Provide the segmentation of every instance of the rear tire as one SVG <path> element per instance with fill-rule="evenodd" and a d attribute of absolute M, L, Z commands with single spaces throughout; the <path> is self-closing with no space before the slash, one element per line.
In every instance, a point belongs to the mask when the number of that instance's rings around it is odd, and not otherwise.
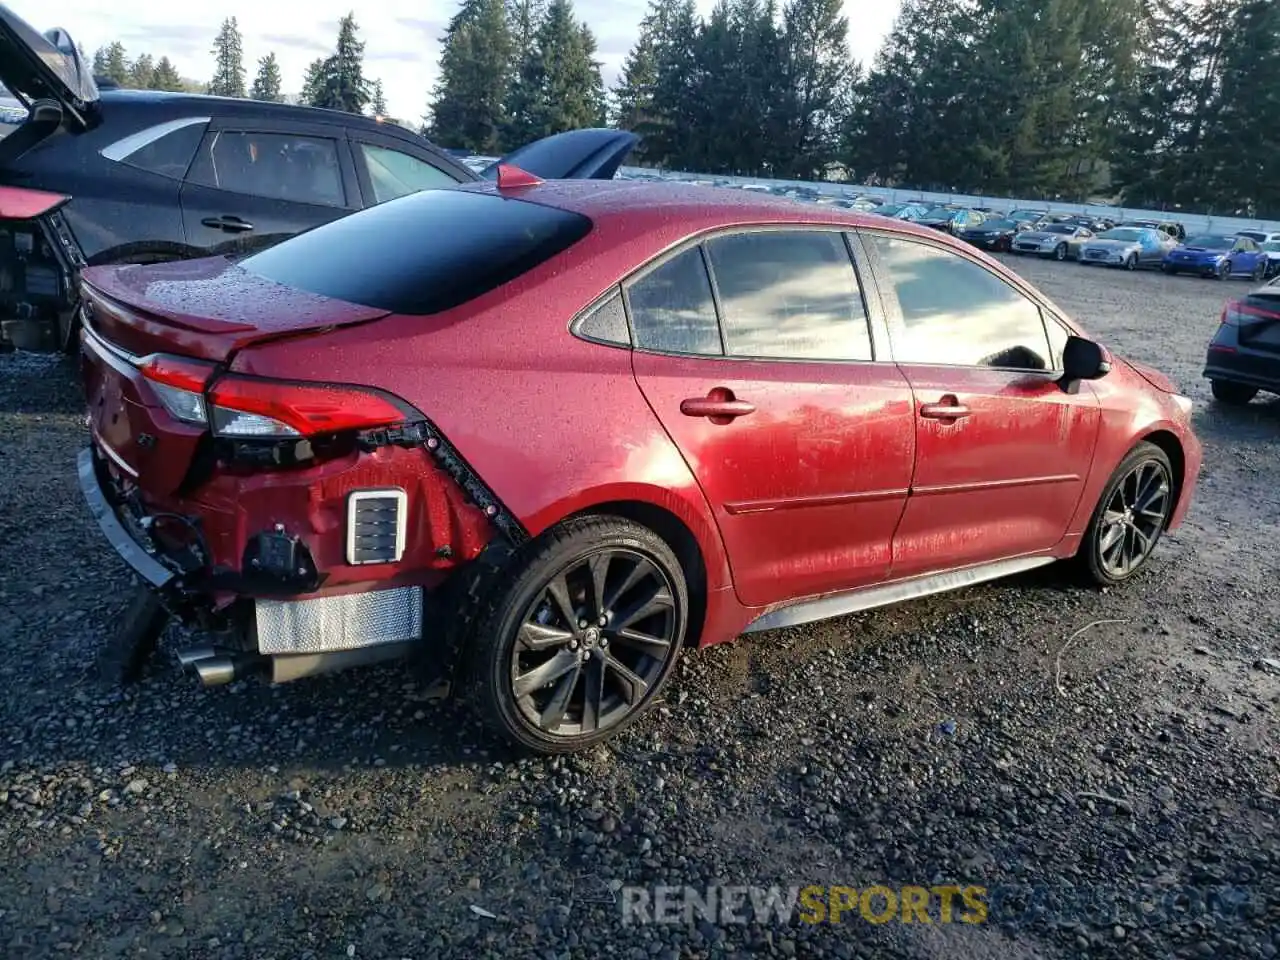
<path fill-rule="evenodd" d="M 1174 506 L 1173 471 L 1168 457 L 1160 447 L 1145 441 L 1135 446 L 1119 463 L 1103 491 L 1085 533 L 1077 558 L 1088 577 L 1097 585 L 1108 586 L 1127 581 L 1144 566 L 1158 542 Z"/>
<path fill-rule="evenodd" d="M 563 754 L 587 749 L 617 735 L 651 708 L 679 659 L 688 627 L 689 597 L 685 574 L 671 547 L 651 529 L 619 517 L 586 517 L 558 524 L 515 557 L 489 599 L 473 639 L 469 676 L 481 714 L 488 725 L 517 745 L 540 754 Z"/>
<path fill-rule="evenodd" d="M 1227 381 L 1213 380 L 1211 384 L 1211 390 L 1215 399 L 1227 404 L 1241 406 L 1246 405 L 1259 393 L 1258 388 L 1238 383 Z"/>

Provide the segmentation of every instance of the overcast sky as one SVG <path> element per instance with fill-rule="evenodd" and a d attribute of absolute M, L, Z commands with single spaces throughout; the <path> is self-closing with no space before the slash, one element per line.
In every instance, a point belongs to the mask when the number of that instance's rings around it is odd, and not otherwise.
<path fill-rule="evenodd" d="M 378 0 L 361 4 L 348 0 L 313 0 L 275 3 L 253 0 L 161 4 L 153 0 L 61 0 L 56 4 L 34 0 L 7 0 L 11 8 L 41 32 L 55 26 L 66 28 L 91 56 L 96 48 L 118 38 L 131 57 L 144 52 L 171 58 L 184 76 L 203 81 L 212 75 L 211 44 L 224 17 L 236 16 L 243 36 L 248 80 L 251 84 L 258 58 L 273 50 L 281 65 L 286 93 L 298 92 L 307 63 L 332 51 L 339 18 L 353 9 L 366 47 L 365 75 L 383 80 L 391 113 L 404 121 L 422 117 L 437 74 L 439 39 L 459 3 L 439 0 Z M 575 0 L 577 15 L 586 20 L 596 35 L 606 86 L 611 86 L 634 39 L 648 0 Z M 853 56 L 869 62 L 897 13 L 900 0 L 843 0 L 850 23 L 850 44 Z M 700 11 L 707 13 L 715 0 L 697 0 Z"/>

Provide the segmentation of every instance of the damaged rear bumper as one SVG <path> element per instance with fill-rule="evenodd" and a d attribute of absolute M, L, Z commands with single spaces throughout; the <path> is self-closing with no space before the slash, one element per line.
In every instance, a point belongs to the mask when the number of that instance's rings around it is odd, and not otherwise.
<path fill-rule="evenodd" d="M 242 590 L 227 590 L 248 582 L 226 575 L 184 569 L 183 563 L 130 529 L 137 519 L 116 496 L 104 462 L 91 446 L 77 456 L 78 479 L 87 507 L 103 534 L 122 560 L 159 596 L 167 609 L 179 618 L 217 632 L 218 642 L 179 653 L 179 663 L 193 670 L 205 685 L 221 684 L 250 675 L 263 675 L 275 683 L 405 656 L 420 648 L 432 631 L 427 619 L 438 625 L 442 615 L 425 585 L 404 585 L 294 597 L 253 596 Z"/>

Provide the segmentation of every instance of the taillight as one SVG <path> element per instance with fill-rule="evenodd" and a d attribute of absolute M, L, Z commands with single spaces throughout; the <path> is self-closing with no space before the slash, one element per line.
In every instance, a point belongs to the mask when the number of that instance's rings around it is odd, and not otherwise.
<path fill-rule="evenodd" d="M 1225 305 L 1220 318 L 1220 325 L 1231 326 L 1239 326 L 1241 303 L 1238 301 L 1231 301 Z"/>
<path fill-rule="evenodd" d="M 138 367 L 170 415 L 183 422 L 203 425 L 207 423 L 207 418 L 203 393 L 206 384 L 214 369 L 213 364 L 160 354 L 155 354 L 142 359 Z"/>
<path fill-rule="evenodd" d="M 233 374 L 219 377 L 208 387 L 215 368 L 213 364 L 158 353 L 142 359 L 137 365 L 168 413 L 182 422 L 209 426 L 216 436 L 243 439 L 279 439 L 300 438 L 390 426 L 413 418 L 412 412 L 377 391 L 352 386 L 282 381 Z"/>
<path fill-rule="evenodd" d="M 357 387 L 279 381 L 231 375 L 217 380 L 208 394 L 211 409 L 213 430 L 216 435 L 240 438 L 294 438 L 389 426 L 410 419 L 405 410 L 381 394 Z"/>

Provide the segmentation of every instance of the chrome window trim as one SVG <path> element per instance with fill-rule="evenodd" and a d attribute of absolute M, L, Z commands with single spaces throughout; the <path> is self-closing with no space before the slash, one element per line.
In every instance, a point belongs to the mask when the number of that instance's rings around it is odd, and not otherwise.
<path fill-rule="evenodd" d="M 206 124 L 211 121 L 211 117 L 186 117 L 169 121 L 139 130 L 102 148 L 99 152 L 106 159 L 118 162 L 122 162 L 136 152 L 169 134 L 195 124 Z"/>

